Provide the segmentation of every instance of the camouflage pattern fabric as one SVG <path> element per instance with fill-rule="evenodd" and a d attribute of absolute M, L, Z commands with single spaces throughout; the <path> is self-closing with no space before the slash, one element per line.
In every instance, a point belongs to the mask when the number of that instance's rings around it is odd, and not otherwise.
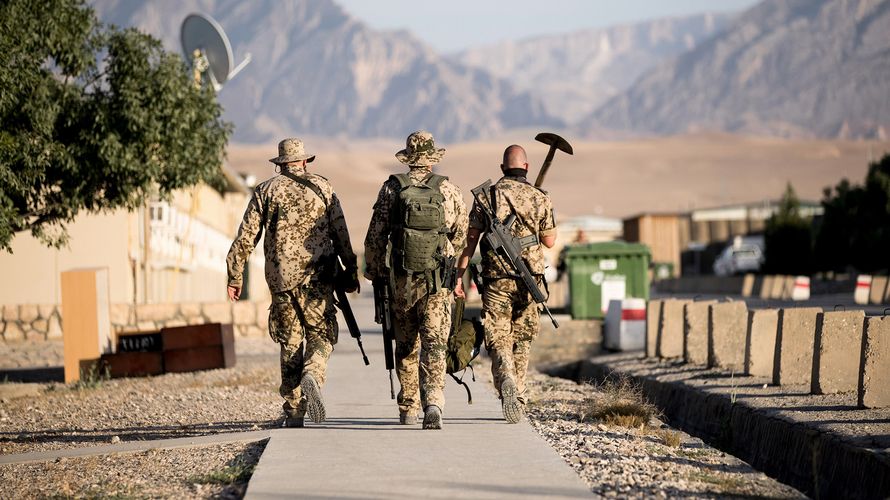
<path fill-rule="evenodd" d="M 397 373 L 401 388 L 398 394 L 397 401 L 401 412 L 416 412 L 432 404 L 444 410 L 444 390 L 446 371 L 445 359 L 451 320 L 451 291 L 444 291 L 432 294 L 408 308 L 396 301 L 395 315 L 396 331 L 395 359 Z"/>
<path fill-rule="evenodd" d="M 305 160 L 309 163 L 315 160 L 315 155 L 305 153 L 303 142 L 297 138 L 289 138 L 280 141 L 278 146 L 279 156 L 268 160 L 273 163 L 280 164 Z"/>
<path fill-rule="evenodd" d="M 554 214 L 551 201 L 548 195 L 527 182 L 522 177 L 503 177 L 494 185 L 496 192 L 494 206 L 498 219 L 504 222 L 511 213 L 515 213 L 517 218 L 512 228 L 513 236 L 520 237 L 537 235 L 539 239 L 556 233 Z M 484 278 L 498 278 L 510 276 L 509 268 L 483 241 L 481 247 L 483 274 Z M 545 266 L 544 254 L 541 245 L 535 245 L 523 250 L 522 255 L 531 272 L 538 275 L 543 275 Z M 475 203 L 469 215 L 469 226 L 483 231 L 486 229 L 485 218 L 480 209 Z"/>
<path fill-rule="evenodd" d="M 320 175 L 307 173 L 304 167 L 292 167 L 289 171 L 316 184 L 326 199 L 322 200 L 309 188 L 301 185 L 282 175 L 276 176 L 258 185 L 255 189 L 227 257 L 228 285 L 242 287 L 242 274 L 248 258 L 264 231 L 265 277 L 271 293 L 287 291 L 305 284 L 314 276 L 331 276 L 333 272 L 329 267 L 335 252 L 343 258 L 346 267 L 356 269 L 356 257 L 352 250 L 345 219 L 341 205 L 330 183 Z M 326 201 L 329 208 L 325 212 Z"/>
<path fill-rule="evenodd" d="M 312 282 L 293 291 L 274 294 L 269 316 L 269 332 L 271 337 L 281 345 L 280 360 L 282 381 L 278 391 L 285 400 L 283 407 L 285 411 L 300 416 L 306 413 L 306 402 L 301 393 L 300 383 L 303 373 L 310 373 L 321 388 L 324 384 L 328 360 L 338 339 L 338 326 L 333 301 L 333 285 L 316 282 Z"/>
<path fill-rule="evenodd" d="M 483 297 L 483 312 L 486 347 L 492 360 L 492 372 L 495 388 L 499 390 L 503 381 L 511 377 L 515 383 L 519 400 L 525 404 L 526 376 L 532 344 L 539 330 L 540 311 L 521 281 L 507 278 L 486 281 Z"/>

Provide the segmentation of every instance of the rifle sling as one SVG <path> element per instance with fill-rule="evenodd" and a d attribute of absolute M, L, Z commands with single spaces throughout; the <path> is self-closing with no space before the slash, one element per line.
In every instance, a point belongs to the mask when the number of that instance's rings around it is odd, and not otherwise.
<path fill-rule="evenodd" d="M 294 174 L 286 169 L 282 169 L 281 174 L 287 177 L 297 183 L 309 189 L 321 199 L 325 206 L 326 211 L 328 207 L 328 201 L 325 197 L 321 189 L 315 184 L 306 178 Z"/>

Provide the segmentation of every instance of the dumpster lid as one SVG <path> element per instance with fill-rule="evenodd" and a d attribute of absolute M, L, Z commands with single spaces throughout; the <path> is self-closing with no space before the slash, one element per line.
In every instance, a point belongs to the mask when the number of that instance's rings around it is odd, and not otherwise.
<path fill-rule="evenodd" d="M 583 244 L 568 245 L 566 257 L 583 256 L 637 256 L 641 255 L 650 256 L 650 251 L 647 245 L 640 243 L 630 243 L 622 241 L 615 241 L 611 242 L 606 242 Z"/>

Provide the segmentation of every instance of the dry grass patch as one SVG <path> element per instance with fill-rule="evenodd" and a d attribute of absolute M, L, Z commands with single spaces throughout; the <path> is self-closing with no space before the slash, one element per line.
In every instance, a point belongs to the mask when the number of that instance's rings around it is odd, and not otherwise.
<path fill-rule="evenodd" d="M 673 431 L 669 429 L 660 429 L 655 432 L 656 437 L 665 445 L 670 447 L 675 448 L 679 447 L 681 443 L 681 436 L 679 432 Z"/>
<path fill-rule="evenodd" d="M 657 408 L 645 399 L 642 393 L 642 389 L 628 377 L 622 376 L 615 379 L 609 379 L 595 387 L 594 395 L 583 400 L 578 409 L 578 416 L 580 421 L 585 422 L 598 421 L 606 424 L 631 428 L 642 428 L 647 426 L 652 418 L 659 415 Z"/>

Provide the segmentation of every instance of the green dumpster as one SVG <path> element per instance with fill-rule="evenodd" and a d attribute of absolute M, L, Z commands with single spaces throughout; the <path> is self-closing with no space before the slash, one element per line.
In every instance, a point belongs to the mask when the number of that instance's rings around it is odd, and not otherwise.
<path fill-rule="evenodd" d="M 674 277 L 674 263 L 670 262 L 654 262 L 652 265 L 653 270 L 654 280 L 658 281 L 664 279 L 669 279 Z"/>
<path fill-rule="evenodd" d="M 608 242 L 569 246 L 566 255 L 566 262 L 571 297 L 570 312 L 573 319 L 599 319 L 603 318 L 611 300 L 618 300 L 626 298 L 649 298 L 649 275 L 650 251 L 646 245 L 638 243 Z"/>

